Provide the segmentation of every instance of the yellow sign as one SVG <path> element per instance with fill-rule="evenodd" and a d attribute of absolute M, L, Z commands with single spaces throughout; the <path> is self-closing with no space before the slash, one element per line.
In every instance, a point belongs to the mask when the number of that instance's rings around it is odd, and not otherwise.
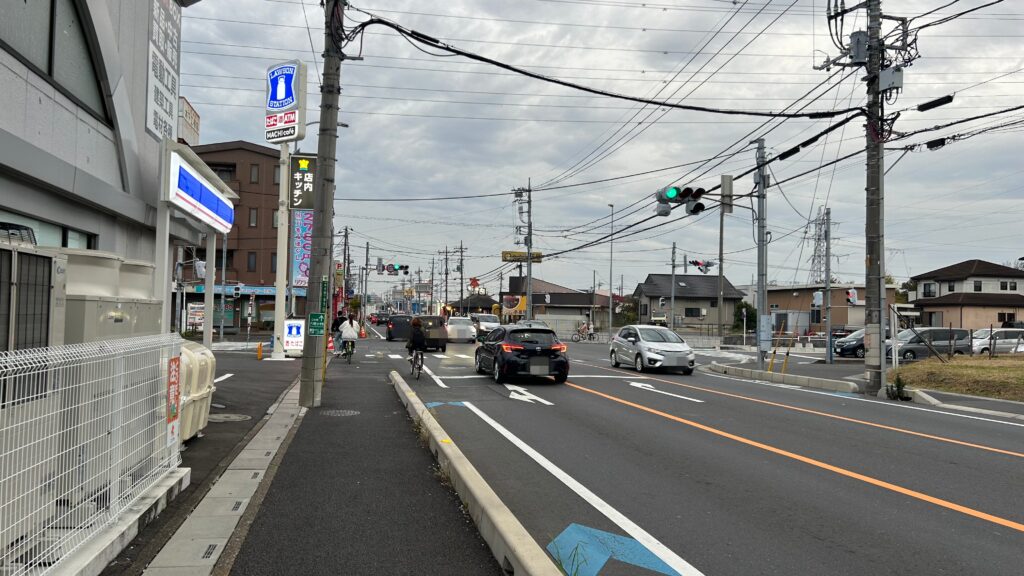
<path fill-rule="evenodd" d="M 507 295 L 503 297 L 501 305 L 502 307 L 502 313 L 506 315 L 520 315 L 525 314 L 527 306 L 527 300 L 525 295 L 518 296 L 512 295 Z"/>
<path fill-rule="evenodd" d="M 527 253 L 524 251 L 502 251 L 501 257 L 502 262 L 527 262 Z M 533 263 L 541 263 L 542 259 L 542 253 L 535 251 L 531 253 L 531 259 Z"/>

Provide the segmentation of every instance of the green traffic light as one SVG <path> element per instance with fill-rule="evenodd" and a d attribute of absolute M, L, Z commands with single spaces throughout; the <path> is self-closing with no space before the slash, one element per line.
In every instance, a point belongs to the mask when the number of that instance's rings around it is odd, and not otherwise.
<path fill-rule="evenodd" d="M 665 197 L 668 199 L 675 199 L 679 194 L 679 189 L 673 186 L 668 188 L 665 192 Z"/>

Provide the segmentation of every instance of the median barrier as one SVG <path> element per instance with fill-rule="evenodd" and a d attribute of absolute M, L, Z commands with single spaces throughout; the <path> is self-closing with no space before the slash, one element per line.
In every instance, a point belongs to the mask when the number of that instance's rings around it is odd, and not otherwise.
<path fill-rule="evenodd" d="M 716 362 L 706 367 L 713 372 L 745 378 L 771 382 L 848 393 L 863 393 L 856 383 L 839 380 L 826 379 L 756 370 L 727 364 L 720 364 Z"/>

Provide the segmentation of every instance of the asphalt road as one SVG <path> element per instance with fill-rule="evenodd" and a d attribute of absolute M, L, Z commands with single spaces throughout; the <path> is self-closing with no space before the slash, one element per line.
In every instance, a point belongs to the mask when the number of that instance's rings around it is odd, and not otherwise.
<path fill-rule="evenodd" d="M 410 384 L 434 412 L 442 425 L 531 534 L 569 569 L 586 562 L 580 574 L 1008 574 L 1020 575 L 1024 551 L 1024 428 L 1023 423 L 838 394 L 753 382 L 699 372 L 688 376 L 610 368 L 606 345 L 570 344 L 572 367 L 568 384 L 558 385 L 549 380 L 528 380 L 500 386 L 473 371 L 474 344 L 450 344 L 446 353 L 427 354 L 428 373 Z M 371 341 L 361 351 L 392 361 L 396 369 L 408 374 L 402 342 Z M 697 356 L 700 364 L 729 358 L 737 353 L 712 351 Z"/>

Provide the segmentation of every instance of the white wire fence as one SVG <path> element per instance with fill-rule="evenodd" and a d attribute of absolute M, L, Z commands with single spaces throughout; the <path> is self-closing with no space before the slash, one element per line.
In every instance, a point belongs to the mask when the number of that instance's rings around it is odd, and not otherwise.
<path fill-rule="evenodd" d="M 181 338 L 168 334 L 0 353 L 0 574 L 7 576 L 58 574 L 61 559 L 96 535 L 159 480 L 181 463 L 176 433 L 178 372 Z"/>

